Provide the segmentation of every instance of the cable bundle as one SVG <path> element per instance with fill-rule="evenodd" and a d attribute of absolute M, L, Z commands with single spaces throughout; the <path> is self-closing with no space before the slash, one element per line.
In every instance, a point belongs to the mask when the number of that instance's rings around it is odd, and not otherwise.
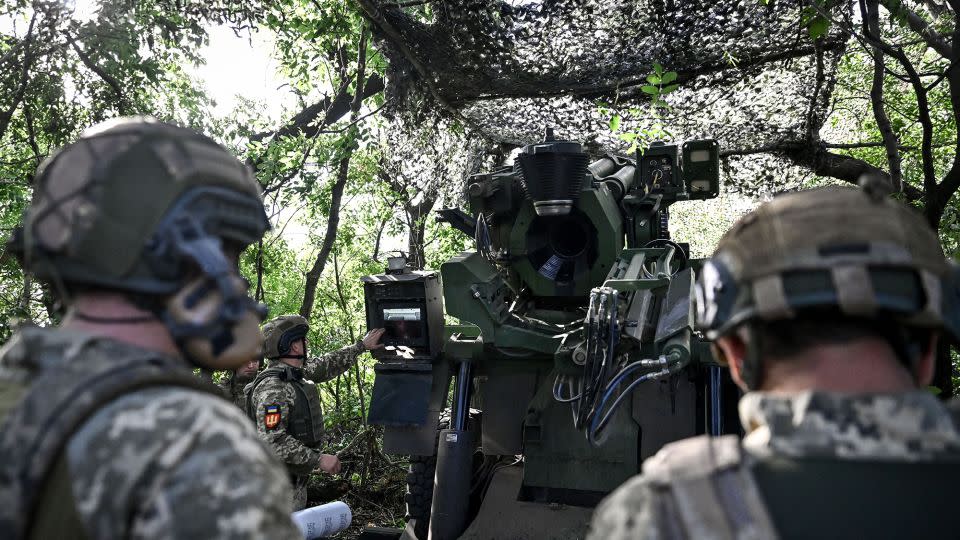
<path fill-rule="evenodd" d="M 597 446 L 603 442 L 599 436 L 619 407 L 634 388 L 644 382 L 665 377 L 677 372 L 689 362 L 689 356 L 673 352 L 661 356 L 657 359 L 644 359 L 619 367 L 616 351 L 620 336 L 619 305 L 619 292 L 607 286 L 592 289 L 587 315 L 584 323 L 586 354 L 581 377 L 558 375 L 554 382 L 553 393 L 555 401 L 571 404 L 575 429 L 583 430 L 590 444 Z"/>

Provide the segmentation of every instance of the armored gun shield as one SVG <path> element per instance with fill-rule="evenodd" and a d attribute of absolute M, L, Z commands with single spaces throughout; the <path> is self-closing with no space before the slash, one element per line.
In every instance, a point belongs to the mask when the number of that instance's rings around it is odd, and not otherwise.
<path fill-rule="evenodd" d="M 416 362 L 379 359 L 376 384 L 400 395 L 388 409 L 417 407 L 429 411 L 425 425 L 417 425 L 417 448 L 436 440 L 429 460 L 412 459 L 416 467 L 433 467 L 434 484 L 411 486 L 411 494 L 432 490 L 432 508 L 409 512 L 416 518 L 406 534 L 436 538 L 496 538 L 583 537 L 594 504 L 640 469 L 642 461 L 670 441 L 706 432 L 721 433 L 735 424 L 735 390 L 713 362 L 708 347 L 693 331 L 692 284 L 700 263 L 689 260 L 685 245 L 668 238 L 668 207 L 678 200 L 714 197 L 719 190 L 716 142 L 694 140 L 680 147 L 660 144 L 643 150 L 636 159 L 609 155 L 590 162 L 578 143 L 556 139 L 550 131 L 544 141 L 525 147 L 514 166 L 470 177 L 467 188 L 471 212 L 445 211 L 456 228 L 472 236 L 477 249 L 458 254 L 440 266 L 446 314 L 470 325 L 448 334 L 441 352 L 423 361 L 423 384 L 405 389 L 379 382 L 397 376 L 396 364 L 410 374 Z M 390 306 L 373 288 L 367 290 L 369 324 L 387 324 Z M 445 401 L 454 374 L 449 422 L 437 435 L 431 426 Z M 400 291 L 399 279 L 376 282 Z M 386 425 L 392 410 L 376 420 Z M 415 445 L 396 445 L 410 451 Z"/>

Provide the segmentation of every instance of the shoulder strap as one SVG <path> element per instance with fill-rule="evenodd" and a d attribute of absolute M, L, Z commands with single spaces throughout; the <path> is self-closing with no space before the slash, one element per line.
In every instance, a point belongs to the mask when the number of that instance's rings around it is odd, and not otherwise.
<path fill-rule="evenodd" d="M 283 380 L 288 376 L 285 368 L 273 365 L 269 367 L 258 374 L 254 381 L 249 386 L 249 391 L 245 391 L 246 397 L 246 414 L 255 424 L 257 420 L 253 404 L 253 396 L 256 389 L 263 381 L 269 378 L 277 378 Z"/>
<path fill-rule="evenodd" d="M 739 439 L 734 435 L 719 437 L 703 436 L 668 444 L 643 465 L 644 476 L 655 490 L 665 492 L 668 509 L 664 514 L 678 521 L 672 529 L 685 532 L 684 538 L 693 539 L 708 538 L 720 540 L 776 539 L 778 536 L 741 448 Z"/>
<path fill-rule="evenodd" d="M 178 361 L 104 340 L 89 340 L 66 350 L 54 343 L 39 344 L 33 367 L 36 373 L 29 388 L 17 406 L 8 414 L 0 428 L 0 538 L 23 538 L 28 532 L 39 494 L 54 462 L 62 452 L 71 435 L 102 406 L 123 395 L 148 386 L 169 385 L 185 387 L 220 396 L 217 388 L 195 376 Z"/>

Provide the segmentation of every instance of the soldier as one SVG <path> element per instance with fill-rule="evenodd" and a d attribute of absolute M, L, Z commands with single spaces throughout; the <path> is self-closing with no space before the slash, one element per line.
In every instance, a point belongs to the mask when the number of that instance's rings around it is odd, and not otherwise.
<path fill-rule="evenodd" d="M 221 379 L 218 384 L 226 398 L 230 400 L 238 407 L 242 410 L 246 412 L 246 397 L 244 389 L 255 378 L 262 366 L 262 360 L 259 358 L 253 358 L 240 367 Z"/>
<path fill-rule="evenodd" d="M 380 341 L 384 329 L 373 329 L 359 342 L 318 358 L 308 358 L 306 336 L 309 329 L 306 319 L 296 315 L 286 315 L 269 321 L 263 328 L 266 356 L 270 364 L 247 388 L 247 412 L 256 424 L 258 433 L 276 452 L 287 466 L 294 488 L 294 510 L 305 508 L 307 500 L 307 485 L 310 473 L 316 469 L 335 475 L 341 469 L 337 455 L 325 454 L 320 451 L 323 435 L 323 420 L 317 383 L 331 380 L 348 369 L 362 352 L 383 347 Z"/>
<path fill-rule="evenodd" d="M 938 333 L 958 337 L 957 281 L 952 265 L 945 260 L 935 234 L 915 212 L 873 190 L 831 187 L 780 196 L 741 219 L 721 240 L 714 255 L 703 268 L 697 288 L 697 323 L 715 345 L 715 355 L 729 366 L 733 378 L 746 393 L 740 401 L 740 418 L 747 436 L 701 437 L 669 444 L 643 465 L 643 472 L 607 497 L 594 514 L 591 539 L 641 538 L 938 538 L 957 535 L 960 525 L 951 501 L 960 472 L 960 434 L 949 412 L 926 387 L 932 379 Z"/>
<path fill-rule="evenodd" d="M 60 328 L 23 328 L 0 352 L 0 538 L 302 538 L 290 517 L 290 485 L 280 461 L 261 442 L 247 419 L 220 395 L 216 387 L 192 375 L 195 367 L 214 370 L 235 369 L 260 352 L 262 338 L 258 326 L 266 310 L 247 296 L 248 283 L 239 276 L 237 257 L 244 247 L 259 240 L 269 226 L 261 201 L 259 185 L 245 166 L 215 142 L 195 132 L 147 118 L 123 118 L 87 129 L 77 141 L 58 151 L 37 170 L 32 203 L 11 243 L 27 271 L 50 283 L 68 309 Z"/>

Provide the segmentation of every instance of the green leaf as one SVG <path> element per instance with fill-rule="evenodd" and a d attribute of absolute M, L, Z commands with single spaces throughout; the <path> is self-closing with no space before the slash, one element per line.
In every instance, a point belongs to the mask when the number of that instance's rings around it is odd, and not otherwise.
<path fill-rule="evenodd" d="M 621 118 L 619 115 L 615 115 L 610 118 L 609 125 L 611 131 L 618 131 L 621 122 Z"/>
<path fill-rule="evenodd" d="M 658 63 L 654 63 L 653 66 L 654 70 L 657 75 L 662 75 L 663 73 L 663 69 L 662 65 Z"/>
<path fill-rule="evenodd" d="M 927 390 L 932 394 L 936 396 L 941 394 L 942 390 L 938 387 L 934 386 L 927 386 Z"/>
<path fill-rule="evenodd" d="M 653 74 L 647 76 L 647 80 L 650 84 L 655 85 L 659 85 L 662 81 L 660 76 Z"/>
<path fill-rule="evenodd" d="M 808 31 L 811 38 L 813 39 L 817 39 L 825 35 L 830 25 L 830 21 L 823 17 L 818 16 L 811 21 Z"/>
<path fill-rule="evenodd" d="M 668 84 L 676 80 L 678 75 L 676 71 L 665 72 L 662 78 L 662 84 Z"/>
<path fill-rule="evenodd" d="M 633 142 L 637 139 L 637 134 L 633 132 L 626 132 L 618 135 L 618 138 L 626 142 Z"/>
<path fill-rule="evenodd" d="M 678 89 L 680 85 L 676 84 L 672 84 L 661 88 L 660 93 L 662 94 L 666 94 L 674 91 Z"/>
<path fill-rule="evenodd" d="M 653 95 L 655 96 L 660 94 L 660 90 L 658 87 L 649 85 L 645 85 L 641 87 L 642 91 L 648 94 Z"/>

